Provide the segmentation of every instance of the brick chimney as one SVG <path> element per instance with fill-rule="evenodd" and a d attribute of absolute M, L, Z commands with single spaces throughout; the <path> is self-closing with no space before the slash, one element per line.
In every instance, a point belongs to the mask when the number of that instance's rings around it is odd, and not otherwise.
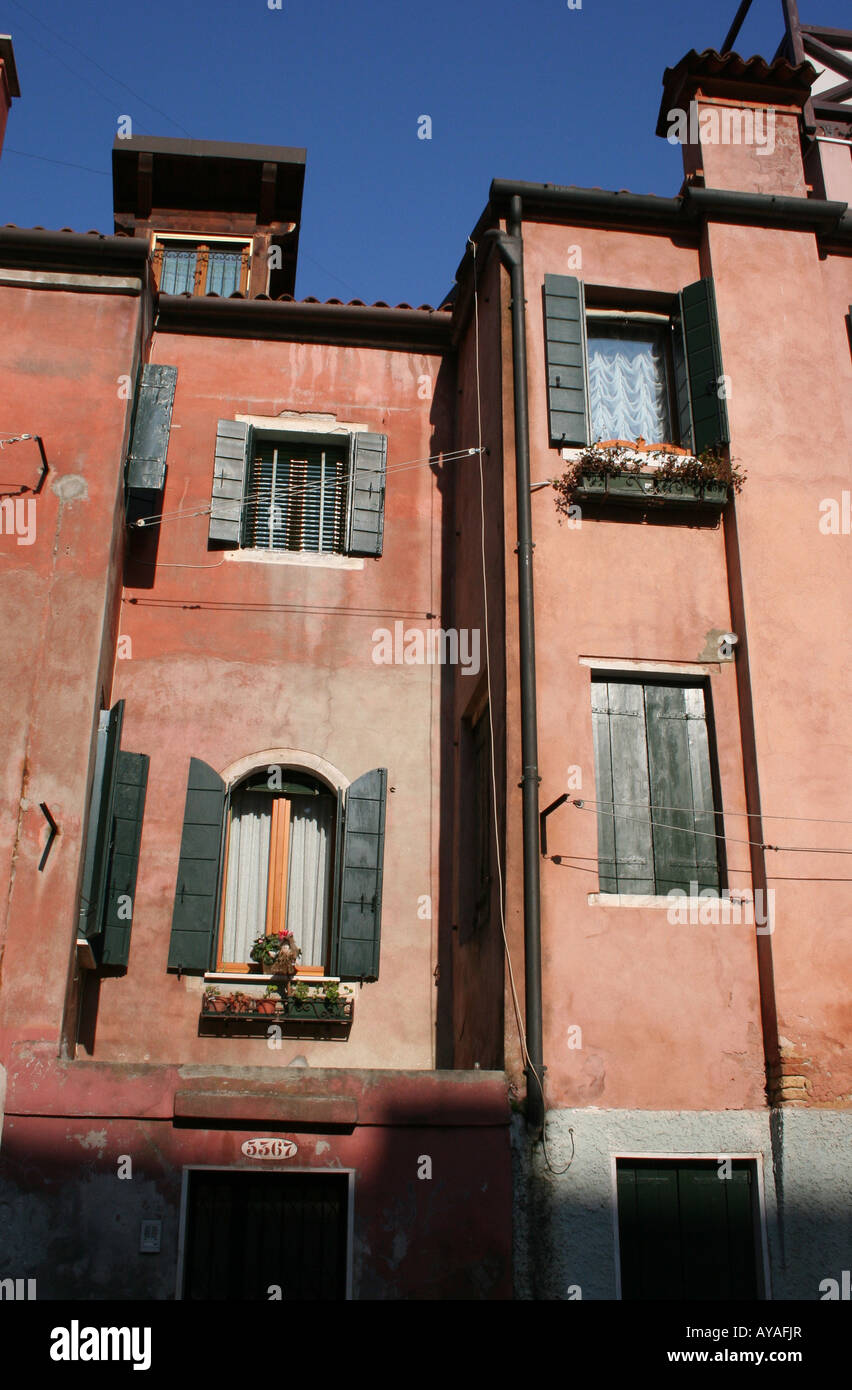
<path fill-rule="evenodd" d="M 11 37 L 7 35 L 0 35 L 0 155 L 2 151 L 7 120 L 13 98 L 20 98 L 20 93 Z"/>
<path fill-rule="evenodd" d="M 686 183 L 726 190 L 803 197 L 809 193 L 803 162 L 801 134 L 802 111 L 817 73 L 807 61 L 793 66 L 782 57 L 769 64 L 758 56 L 746 60 L 731 52 L 721 55 L 710 49 L 700 54 L 693 50 L 663 76 L 664 89 L 656 133 L 682 146 Z"/>

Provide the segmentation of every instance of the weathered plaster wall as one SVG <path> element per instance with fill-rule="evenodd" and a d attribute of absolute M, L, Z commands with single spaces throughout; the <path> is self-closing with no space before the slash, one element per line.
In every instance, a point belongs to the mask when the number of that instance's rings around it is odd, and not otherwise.
<path fill-rule="evenodd" d="M 541 868 L 545 1056 L 549 1103 L 668 1108 L 760 1105 L 764 1084 L 753 930 L 743 925 L 682 926 L 669 924 L 665 908 L 589 905 L 588 894 L 598 890 L 596 815 L 566 804 L 549 819 L 548 854 Z M 729 629 L 730 619 L 724 533 L 717 517 L 698 525 L 666 513 L 643 523 L 635 512 L 614 518 L 586 515 L 577 529 L 559 521 L 551 488 L 533 492 L 539 740 L 542 808 L 569 789 L 570 768 L 580 768 L 581 788 L 573 775 L 571 797 L 596 799 L 591 706 L 591 669 L 579 657 L 642 660 L 671 664 L 704 662 L 710 682 L 726 833 L 741 838 L 745 805 L 734 664 L 713 662 L 714 634 Z M 582 278 L 593 284 L 671 293 L 700 276 L 697 250 L 665 237 L 586 228 L 525 225 L 532 481 L 554 477 L 566 466 L 549 442 L 542 294 L 545 273 L 563 273 L 571 246 L 579 248 Z M 509 768 L 520 768 L 517 643 L 511 620 L 507 641 L 509 670 Z M 730 845 L 727 874 L 732 889 L 750 886 L 746 848 Z M 509 836 L 520 838 L 520 817 L 509 810 Z M 519 862 L 509 890 L 519 901 L 521 879 Z M 520 929 L 513 938 L 513 956 L 523 956 Z"/>
<path fill-rule="evenodd" d="M 718 1158 L 728 1155 L 757 1156 L 763 1179 L 770 1293 L 773 1300 L 820 1300 L 819 1284 L 828 1277 L 839 1280 L 852 1255 L 852 1181 L 848 1162 L 852 1117 L 847 1111 L 774 1110 L 647 1112 L 586 1108 L 549 1111 L 547 1119 L 548 1151 L 553 1169 L 564 1168 L 574 1154 L 567 1172 L 557 1177 L 545 1167 L 540 1144 L 532 1152 L 523 1121 L 516 1117 L 511 1125 L 515 1182 L 515 1297 L 523 1299 L 567 1299 L 569 1286 L 580 1286 L 582 1299 L 616 1299 L 616 1210 L 612 1158 L 621 1155 L 674 1155 Z"/>
<path fill-rule="evenodd" d="M 166 973 L 189 758 L 200 758 L 219 771 L 270 748 L 287 747 L 323 758 L 348 782 L 378 765 L 388 769 L 380 980 L 358 991 L 354 1026 L 347 1042 L 305 1042 L 301 1049 L 311 1064 L 427 1068 L 433 1065 L 440 802 L 436 784 L 441 682 L 440 665 L 376 664 L 374 631 L 439 627 L 441 605 L 441 496 L 427 458 L 446 445 L 447 404 L 441 402 L 440 358 L 402 352 L 174 335 L 155 339 L 152 358 L 178 367 L 163 511 L 187 513 L 159 528 L 155 566 L 142 550 L 128 567 L 119 646 L 112 697 L 126 699 L 123 747 L 151 755 L 129 966 L 125 975 L 100 981 L 93 1054 L 97 1059 L 275 1064 L 264 1040 L 197 1038 L 201 979 Z M 209 505 L 217 419 L 244 415 L 276 417 L 284 410 L 329 413 L 389 436 L 383 555 L 352 569 L 236 560 L 207 545 L 208 517 L 192 513 Z M 418 916 L 419 899 L 432 897 L 432 918 Z"/>
<path fill-rule="evenodd" d="M 354 1170 L 353 1298 L 486 1299 L 511 1297 L 511 1170 L 505 1080 L 495 1073 L 402 1073 L 284 1069 L 272 1088 L 264 1071 L 250 1068 L 132 1068 L 73 1062 L 61 1070 L 59 1099 L 48 1059 L 25 1049 L 20 1052 L 15 1106 L 44 1109 L 42 1115 L 7 1113 L 0 1193 L 0 1277 L 36 1278 L 39 1298 L 172 1299 L 176 1289 L 182 1172 L 186 1166 L 209 1165 L 242 1171 Z M 358 1123 L 348 1130 L 302 1130 L 298 1125 L 249 1122 L 208 1129 L 202 1119 L 179 1128 L 170 1119 L 174 1093 L 255 1095 L 259 1081 L 284 1116 L 299 1095 L 343 1096 L 357 1111 Z M 298 1145 L 297 1155 L 285 1162 L 253 1161 L 241 1155 L 241 1143 L 256 1136 L 290 1139 Z M 140 1222 L 162 1220 L 161 1253 L 139 1254 Z M 431 1178 L 417 1176 L 424 1157 L 431 1158 Z M 288 1298 L 287 1271 L 282 1271 L 283 1297 Z M 144 1094 L 145 1116 L 136 1108 Z"/>
<path fill-rule="evenodd" d="M 81 838 L 86 808 L 94 723 L 101 689 L 112 662 L 113 627 L 122 553 L 120 512 L 124 447 L 130 405 L 120 379 L 132 377 L 141 300 L 131 294 L 81 293 L 57 289 L 0 288 L 0 364 L 7 431 L 41 435 L 50 469 L 40 494 L 22 493 L 33 509 L 35 532 L 32 544 L 19 544 L 20 534 L 0 534 L 4 658 L 0 672 L 0 704 L 4 711 L 0 741 L 0 876 L 4 885 L 0 930 L 0 1029 L 58 1039 L 77 918 Z M 38 869 L 48 825 L 38 805 L 44 800 L 61 829 L 42 873 Z M 3 452 L 4 480 L 12 475 L 28 444 L 8 444 Z M 36 932 L 43 944 L 37 955 L 32 952 Z"/>

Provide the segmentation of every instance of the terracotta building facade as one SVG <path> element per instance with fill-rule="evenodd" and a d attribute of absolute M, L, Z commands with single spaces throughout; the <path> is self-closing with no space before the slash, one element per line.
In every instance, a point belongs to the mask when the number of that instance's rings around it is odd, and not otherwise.
<path fill-rule="evenodd" d="M 113 236 L 0 228 L 3 567 L 5 620 L 0 1061 L 3 1069 L 2 1198 L 16 1214 L 4 1227 L 0 1277 L 36 1278 L 39 1298 L 818 1299 L 850 1263 L 852 1098 L 848 852 L 849 441 L 852 436 L 852 108 L 830 83 L 852 36 L 803 28 L 794 14 L 775 60 L 693 52 L 665 72 L 657 135 L 681 145 L 685 180 L 673 198 L 495 180 L 445 303 L 437 308 L 294 300 L 306 151 L 142 137 L 115 140 Z M 20 93 L 9 40 L 0 39 L 3 112 Z"/>

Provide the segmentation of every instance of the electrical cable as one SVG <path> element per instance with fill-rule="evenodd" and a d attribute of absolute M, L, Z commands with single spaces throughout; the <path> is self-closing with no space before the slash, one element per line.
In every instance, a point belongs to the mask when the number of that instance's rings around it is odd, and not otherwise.
<path fill-rule="evenodd" d="M 837 818 L 811 817 L 777 814 L 771 814 L 762 812 L 752 813 L 726 810 L 722 815 L 743 818 L 774 819 L 826 824 L 839 824 L 843 825 L 852 824 L 852 820 Z M 630 802 L 596 801 L 586 798 L 582 798 L 587 804 L 601 807 L 647 807 L 647 802 Z M 658 805 L 653 808 L 659 811 L 692 814 L 696 813 L 694 807 L 680 807 L 665 805 Z M 708 812 L 705 814 L 715 814 L 715 812 Z"/>
<path fill-rule="evenodd" d="M 696 836 L 700 835 L 731 843 L 760 848 L 761 850 L 782 853 L 792 853 L 796 852 L 852 855 L 852 848 L 832 847 L 779 846 L 757 841 L 722 835 L 715 832 L 705 831 L 694 828 L 672 825 L 643 817 L 619 815 L 615 819 L 632 821 L 657 828 L 689 833 Z M 594 814 L 599 814 L 591 808 L 598 803 L 593 802 L 587 806 L 583 801 L 574 800 L 570 803 L 578 809 L 586 810 Z M 687 814 L 698 815 L 717 815 L 714 811 L 697 812 L 693 810 Z"/>
<path fill-rule="evenodd" d="M 443 465 L 459 462 L 477 453 L 476 448 L 466 448 L 390 466 L 386 470 L 387 475 L 435 464 Z M 166 520 L 210 514 L 212 503 L 205 503 L 196 508 L 185 509 L 144 518 L 132 524 L 132 529 L 143 529 Z M 318 482 L 294 483 L 288 487 L 288 498 L 324 487 L 323 481 Z M 261 503 L 249 499 L 240 504 L 240 512 L 263 504 L 271 509 L 277 503 Z"/>

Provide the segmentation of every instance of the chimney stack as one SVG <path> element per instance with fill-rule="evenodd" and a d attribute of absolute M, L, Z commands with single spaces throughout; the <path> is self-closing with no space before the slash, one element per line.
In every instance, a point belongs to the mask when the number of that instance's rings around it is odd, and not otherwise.
<path fill-rule="evenodd" d="M 801 133 L 802 111 L 817 73 L 807 61 L 793 66 L 782 57 L 769 64 L 758 56 L 746 60 L 731 52 L 721 55 L 710 49 L 700 54 L 693 50 L 663 75 L 664 90 L 656 133 L 682 146 L 686 182 L 715 189 L 803 197 L 808 193 L 803 160 Z"/>

